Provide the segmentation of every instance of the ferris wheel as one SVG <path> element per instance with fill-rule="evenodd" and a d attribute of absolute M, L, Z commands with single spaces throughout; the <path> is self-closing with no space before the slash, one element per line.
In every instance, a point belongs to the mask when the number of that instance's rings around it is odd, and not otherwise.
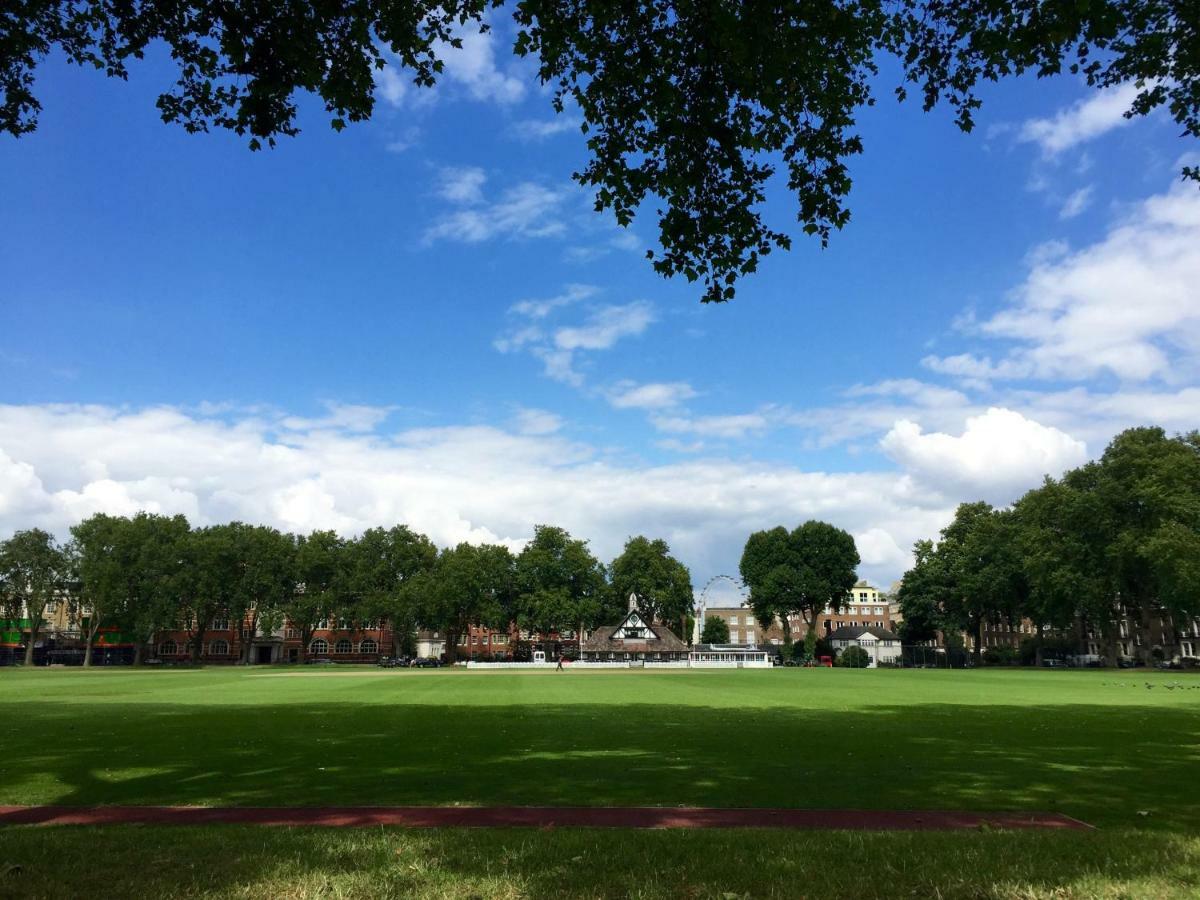
<path fill-rule="evenodd" d="M 744 606 L 748 601 L 748 591 L 744 583 L 739 579 L 729 575 L 719 574 L 709 579 L 700 594 L 699 598 L 696 602 L 696 617 L 698 628 L 702 631 L 704 626 L 705 614 L 708 604 L 710 591 L 717 582 L 727 582 L 732 585 Z"/>

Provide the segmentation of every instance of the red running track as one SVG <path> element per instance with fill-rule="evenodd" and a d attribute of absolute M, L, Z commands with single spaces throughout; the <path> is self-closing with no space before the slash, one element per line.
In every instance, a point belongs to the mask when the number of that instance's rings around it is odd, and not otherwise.
<path fill-rule="evenodd" d="M 1008 829 L 1091 829 L 1090 825 L 1062 814 L 1019 812 L 982 813 L 927 810 L 825 810 L 762 808 L 572 807 L 276 807 L 98 806 L 94 807 L 36 806 L 0 806 L 0 825 L 93 825 L 126 824 L 178 825 L 235 824 L 350 827 L 380 826 L 427 827 L 542 827 L 703 828 L 757 828 L 879 830 L 954 830 L 986 827 Z"/>

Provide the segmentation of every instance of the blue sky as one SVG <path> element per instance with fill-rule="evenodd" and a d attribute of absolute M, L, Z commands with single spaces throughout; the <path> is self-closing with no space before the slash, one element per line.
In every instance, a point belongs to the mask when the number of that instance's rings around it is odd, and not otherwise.
<path fill-rule="evenodd" d="M 503 27 L 494 38 L 471 38 L 432 93 L 384 75 L 375 120 L 334 133 L 313 103 L 302 104 L 301 135 L 257 154 L 232 135 L 191 136 L 159 122 L 153 99 L 173 81 L 166 60 L 149 58 L 125 84 L 51 60 L 37 83 L 44 110 L 37 133 L 0 144 L 0 534 L 36 523 L 60 531 L 91 511 L 179 510 L 200 523 L 237 517 L 297 530 L 408 522 L 443 544 L 494 539 L 518 548 L 537 521 L 564 524 L 610 559 L 630 533 L 665 537 L 702 581 L 735 568 L 747 532 L 822 517 L 854 532 L 864 559 L 862 573 L 886 586 L 904 571 L 913 539 L 934 534 L 964 498 L 1006 503 L 1040 480 L 1099 453 L 1112 433 L 1136 423 L 1195 428 L 1200 407 L 1200 190 L 1177 184 L 1181 156 L 1193 151 L 1164 115 L 1126 123 L 1127 89 L 1097 95 L 1069 77 L 989 87 L 974 135 L 957 132 L 947 111 L 891 102 L 892 73 L 881 75 L 880 104 L 861 116 L 866 152 L 853 161 L 852 223 L 825 249 L 798 235 L 793 252 L 773 254 L 730 304 L 701 306 L 697 287 L 657 278 L 642 257 L 656 230 L 648 217 L 626 231 L 591 211 L 590 197 L 569 180 L 585 149 L 571 112 L 556 117 L 527 66 L 508 57 Z M 787 226 L 795 201 L 781 188 L 770 196 L 771 221 Z"/>

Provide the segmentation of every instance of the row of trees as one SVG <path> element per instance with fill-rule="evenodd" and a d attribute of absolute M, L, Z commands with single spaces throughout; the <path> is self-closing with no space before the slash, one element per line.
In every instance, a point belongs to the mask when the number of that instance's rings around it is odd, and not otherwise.
<path fill-rule="evenodd" d="M 62 545 L 42 529 L 23 530 L 0 544 L 0 615 L 9 619 L 29 618 L 26 664 L 30 664 L 48 603 L 64 596 L 84 623 L 85 665 L 90 665 L 93 643 L 101 627 L 115 627 L 134 641 L 136 663 L 155 634 L 165 630 L 186 630 L 193 659 L 198 658 L 211 621 L 222 618 L 247 629 L 250 638 L 288 624 L 298 631 L 303 655 L 319 622 L 388 623 L 400 654 L 418 626 L 446 633 L 447 654 L 453 659 L 458 636 L 474 625 L 502 628 L 512 623 L 534 632 L 582 630 L 615 618 L 629 593 L 638 593 L 643 613 L 684 633 L 693 601 L 689 570 L 673 556 L 665 541 L 633 536 L 608 567 L 595 558 L 586 543 L 559 527 L 540 525 L 528 545 L 516 555 L 503 545 L 461 545 L 439 550 L 427 537 L 404 526 L 370 529 L 352 539 L 327 530 L 299 536 L 237 522 L 193 529 L 184 517 L 142 513 L 127 518 L 97 513 L 71 529 L 71 539 Z M 247 662 L 252 641 L 244 640 L 241 648 Z"/>
<path fill-rule="evenodd" d="M 924 641 L 941 631 L 948 636 L 964 632 L 973 636 L 976 660 L 980 657 L 986 623 L 1015 625 L 1026 618 L 1036 625 L 1037 663 L 1047 631 L 1074 635 L 1078 647 L 1087 631 L 1098 632 L 1111 659 L 1119 657 L 1120 623 L 1130 616 L 1147 633 L 1153 620 L 1165 614 L 1178 624 L 1200 614 L 1200 432 L 1170 438 L 1160 428 L 1136 428 L 1118 434 L 1100 458 L 1028 492 L 1010 508 L 997 509 L 984 502 L 962 504 L 936 544 L 926 539 L 915 544 L 915 566 L 904 576 L 898 598 L 904 618 L 901 635 L 905 641 Z M 1143 645 L 1138 651 L 1148 660 L 1151 648 Z"/>

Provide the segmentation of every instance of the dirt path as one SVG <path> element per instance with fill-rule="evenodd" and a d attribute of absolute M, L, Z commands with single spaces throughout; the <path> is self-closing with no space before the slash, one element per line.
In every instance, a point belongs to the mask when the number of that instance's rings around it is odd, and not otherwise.
<path fill-rule="evenodd" d="M 81 825 L 126 824 L 178 825 L 237 824 L 350 827 L 383 826 L 424 827 L 542 827 L 705 828 L 758 828 L 878 830 L 947 830 L 991 828 L 1089 829 L 1093 826 L 1059 813 L 993 813 L 917 810 L 815 810 L 752 808 L 574 807 L 180 807 L 125 806 L 83 807 L 47 806 L 22 807 L 0 806 L 0 825 Z"/>

